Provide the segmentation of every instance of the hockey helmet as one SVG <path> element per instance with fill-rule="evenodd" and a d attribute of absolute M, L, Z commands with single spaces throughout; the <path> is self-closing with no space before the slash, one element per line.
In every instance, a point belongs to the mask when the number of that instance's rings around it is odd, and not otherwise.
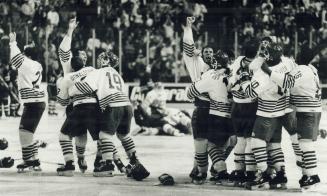
<path fill-rule="evenodd" d="M 281 62 L 281 57 L 283 54 L 283 49 L 281 45 L 277 43 L 271 43 L 266 47 L 268 56 L 266 56 L 267 63 L 270 67 L 271 66 L 275 65 Z"/>
<path fill-rule="evenodd" d="M 108 67 L 108 66 L 112 67 L 116 67 L 118 65 L 119 61 L 118 57 L 112 52 L 110 51 L 107 51 L 100 53 L 97 59 L 97 65 L 100 67 Z"/>

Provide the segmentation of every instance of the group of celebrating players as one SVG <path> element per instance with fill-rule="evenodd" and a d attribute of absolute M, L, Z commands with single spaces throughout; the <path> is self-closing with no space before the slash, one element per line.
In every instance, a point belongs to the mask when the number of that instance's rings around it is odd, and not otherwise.
<path fill-rule="evenodd" d="M 193 132 L 195 152 L 194 167 L 190 174 L 193 184 L 203 184 L 207 178 L 208 164 L 208 154 L 212 161 L 210 182 L 226 185 L 244 186 L 248 189 L 262 188 L 269 184 L 270 189 L 286 188 L 287 180 L 284 161 L 284 156 L 281 146 L 282 126 L 289 133 L 296 158 L 296 163 L 303 175 L 299 182 L 301 188 L 308 189 L 320 182 L 317 171 L 317 162 L 314 144 L 317 138 L 321 112 L 321 93 L 317 71 L 310 63 L 313 57 L 311 49 L 302 49 L 296 60 L 283 56 L 282 47 L 269 36 L 259 41 L 253 39 L 243 46 L 244 56 L 239 56 L 234 60 L 223 50 L 213 51 L 212 47 L 204 47 L 201 51 L 195 48 L 192 31 L 193 17 L 187 17 L 183 40 L 183 58 L 193 84 L 188 88 L 187 97 L 194 102 L 195 108 L 191 119 L 179 112 L 177 116 L 188 133 Z M 83 50 L 71 51 L 72 34 L 78 25 L 75 17 L 69 21 L 68 30 L 59 47 L 59 58 L 65 75 L 57 80 L 57 101 L 66 108 L 66 119 L 60 131 L 59 141 L 65 162 L 63 166 L 57 169 L 58 175 L 72 176 L 75 169 L 72 137 L 75 141 L 79 169 L 83 172 L 87 169 L 84 152 L 87 141 L 87 130 L 97 144 L 97 152 L 94 163 L 94 177 L 112 177 L 115 165 L 123 173 L 137 180 L 141 180 L 149 176 L 149 173 L 141 163 L 136 155 L 135 145 L 130 135 L 130 128 L 133 115 L 133 107 L 127 95 L 123 92 L 124 80 L 114 68 L 118 63 L 118 57 L 110 51 L 102 52 L 97 59 L 98 70 L 86 65 L 87 57 Z M 19 128 L 19 136 L 22 149 L 23 163 L 17 165 L 18 172 L 24 172 L 27 168 L 36 171 L 41 171 L 38 155 L 39 143 L 32 138 L 45 109 L 45 93 L 40 87 L 42 76 L 42 65 L 36 61 L 36 53 L 33 46 L 26 46 L 22 54 L 17 46 L 15 33 L 10 33 L 10 53 L 11 63 L 18 71 L 18 87 L 24 107 Z M 136 121 L 143 127 L 151 127 L 150 122 L 155 122 L 168 134 L 181 136 L 174 124 L 163 118 L 160 109 L 164 108 L 160 102 L 151 103 L 151 93 L 143 105 L 151 106 L 152 116 L 136 103 L 134 107 L 139 111 Z M 115 133 L 121 142 L 129 159 L 129 164 L 125 167 L 118 154 L 113 139 Z M 234 147 L 235 168 L 229 175 L 225 161 Z M 13 166 L 13 159 L 8 159 L 5 166 Z M 155 117 L 157 111 L 160 118 Z M 154 91 L 154 95 L 160 92 Z"/>
<path fill-rule="evenodd" d="M 87 57 L 85 52 L 81 50 L 76 51 L 76 53 L 71 51 L 71 47 L 72 35 L 78 24 L 75 17 L 69 21 L 68 30 L 59 47 L 59 57 L 63 70 L 64 76 L 57 80 L 57 88 L 58 92 L 57 97 L 58 101 L 61 105 L 66 106 L 66 119 L 60 131 L 59 141 L 65 161 L 65 164 L 57 169 L 58 175 L 68 176 L 72 176 L 75 169 L 72 138 L 75 138 L 75 143 L 79 168 L 83 172 L 88 168 L 84 158 L 85 148 L 87 141 L 87 132 L 88 130 L 93 140 L 97 142 L 98 151 L 95 158 L 93 175 L 97 177 L 102 177 L 113 176 L 114 168 L 114 164 L 118 167 L 119 171 L 137 180 L 141 180 L 149 176 L 149 173 L 140 162 L 136 154 L 135 145 L 129 133 L 133 111 L 132 106 L 127 95 L 123 92 L 124 82 L 122 78 L 114 68 L 118 63 L 118 57 L 110 51 L 102 52 L 97 59 L 97 63 L 100 68 L 96 69 L 86 65 Z M 10 53 L 11 63 L 18 71 L 18 85 L 21 98 L 24 103 L 24 107 L 19 128 L 19 136 L 22 149 L 22 156 L 23 162 L 17 165 L 18 172 L 24 172 L 28 170 L 41 171 L 38 155 L 39 144 L 34 139 L 34 133 L 45 109 L 45 93 L 40 87 L 42 76 L 42 65 L 36 61 L 36 53 L 35 46 L 25 46 L 23 54 L 17 46 L 16 35 L 14 32 L 9 34 L 10 44 Z M 129 164 L 125 167 L 117 153 L 113 140 L 115 133 L 121 142 L 129 159 Z"/>
<path fill-rule="evenodd" d="M 215 54 L 212 47 L 204 47 L 201 51 L 195 48 L 192 31 L 192 24 L 196 19 L 188 16 L 183 39 L 183 58 L 193 83 L 189 88 L 187 94 L 188 98 L 194 101 L 195 108 L 192 119 L 195 153 L 194 169 L 189 174 L 195 184 L 202 184 L 206 181 L 208 166 L 208 154 L 212 161 L 210 181 L 218 184 L 240 186 L 250 189 L 265 188 L 275 189 L 280 188 L 286 188 L 287 181 L 284 156 L 281 146 L 282 126 L 289 133 L 296 159 L 296 164 L 301 170 L 303 175 L 299 182 L 301 188 L 308 189 L 320 182 L 317 170 L 317 162 L 314 144 L 317 138 L 321 112 L 321 91 L 317 69 L 310 64 L 314 56 L 313 52 L 308 48 L 303 48 L 296 59 L 296 61 L 283 55 L 282 46 L 272 37 L 266 37 L 259 41 L 251 40 L 243 45 L 244 56 L 240 56 L 233 60 L 224 50 L 218 50 Z M 234 148 L 234 156 L 235 168 L 229 175 L 225 161 L 228 149 L 233 143 L 236 134 L 236 144 Z"/>

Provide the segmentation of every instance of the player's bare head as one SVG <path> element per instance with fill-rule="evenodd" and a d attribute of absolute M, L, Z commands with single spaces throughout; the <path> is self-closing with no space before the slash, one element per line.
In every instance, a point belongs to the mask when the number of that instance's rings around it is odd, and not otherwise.
<path fill-rule="evenodd" d="M 269 66 L 273 66 L 276 65 L 281 62 L 281 58 L 283 54 L 283 49 L 281 45 L 277 43 L 270 43 L 267 47 L 267 52 L 266 61 Z"/>
<path fill-rule="evenodd" d="M 259 40 L 256 39 L 252 39 L 250 40 L 243 45 L 243 51 L 246 58 L 251 59 L 255 58 L 256 54 L 257 56 L 257 51 L 258 51 L 260 43 Z"/>
<path fill-rule="evenodd" d="M 314 51 L 307 46 L 305 46 L 301 48 L 299 53 L 297 55 L 296 59 L 296 63 L 299 65 L 306 65 L 310 64 L 314 57 L 315 56 Z"/>
<path fill-rule="evenodd" d="M 87 55 L 85 51 L 83 50 L 78 50 L 78 55 L 82 60 L 84 64 L 85 65 L 86 65 L 87 59 Z"/>
<path fill-rule="evenodd" d="M 37 49 L 34 44 L 32 44 L 24 46 L 24 55 L 28 57 L 33 60 L 37 60 L 38 58 L 38 53 Z"/>
<path fill-rule="evenodd" d="M 208 62 L 209 64 L 214 54 L 214 52 L 213 48 L 209 46 L 205 46 L 202 50 L 202 55 L 204 62 L 208 64 Z"/>
<path fill-rule="evenodd" d="M 75 49 L 72 51 L 72 55 L 76 57 L 80 57 L 82 60 L 84 64 L 84 66 L 86 65 L 87 61 L 87 55 L 85 51 L 80 49 Z"/>
<path fill-rule="evenodd" d="M 228 64 L 230 65 L 234 62 L 235 58 L 235 55 L 233 51 L 231 50 L 226 50 L 225 52 L 228 56 L 229 60 Z"/>
<path fill-rule="evenodd" d="M 78 71 L 84 67 L 85 67 L 85 65 L 82 58 L 78 56 L 73 56 L 71 60 L 71 66 L 74 71 Z"/>
<path fill-rule="evenodd" d="M 113 52 L 109 51 L 105 51 L 105 52 L 100 53 L 97 59 L 97 66 L 100 67 L 115 67 L 119 64 L 119 60 L 117 56 Z"/>
<path fill-rule="evenodd" d="M 218 50 L 215 54 L 213 59 L 215 59 L 213 60 L 217 62 L 214 62 L 211 66 L 211 68 L 215 69 L 226 68 L 228 67 L 229 59 L 229 57 L 226 52 L 222 50 Z"/>

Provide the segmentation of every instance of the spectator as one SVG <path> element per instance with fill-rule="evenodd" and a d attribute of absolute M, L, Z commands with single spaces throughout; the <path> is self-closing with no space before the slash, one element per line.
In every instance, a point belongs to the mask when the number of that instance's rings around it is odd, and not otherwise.
<path fill-rule="evenodd" d="M 59 15 L 57 11 L 55 10 L 53 6 L 50 6 L 50 10 L 47 15 L 47 18 L 50 24 L 50 25 L 54 26 L 58 26 L 59 22 Z"/>

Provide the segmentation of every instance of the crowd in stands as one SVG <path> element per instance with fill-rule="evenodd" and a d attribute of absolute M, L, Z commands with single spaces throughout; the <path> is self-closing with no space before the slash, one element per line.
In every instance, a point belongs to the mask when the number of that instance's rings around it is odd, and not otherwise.
<path fill-rule="evenodd" d="M 119 48 L 118 38 L 120 29 L 122 33 L 122 71 L 124 79 L 131 82 L 136 81 L 150 71 L 153 80 L 159 80 L 164 82 L 187 81 L 187 74 L 181 56 L 181 42 L 185 16 L 192 14 L 197 17 L 197 22 L 194 26 L 196 45 L 202 46 L 206 43 L 229 49 L 234 49 L 234 31 L 238 30 L 239 40 L 239 46 L 252 37 L 260 37 L 268 35 L 275 35 L 284 43 L 289 55 L 294 54 L 294 31 L 298 32 L 299 44 L 308 44 L 309 32 L 313 30 L 313 46 L 317 45 L 327 39 L 326 4 L 323 0 L 246 0 L 238 1 L 224 0 L 108 0 L 0 0 L 0 37 L 4 40 L 10 29 L 18 33 L 18 42 L 25 44 L 25 40 L 34 41 L 38 48 L 42 64 L 56 69 L 60 67 L 58 63 L 57 49 L 66 31 L 69 18 L 72 17 L 72 13 L 76 14 L 80 22 L 78 30 L 74 36 L 72 48 L 86 49 L 89 59 L 88 65 L 92 65 L 92 47 L 96 46 L 96 54 L 106 49 L 112 49 L 117 55 Z M 95 39 L 92 39 L 92 28 L 95 28 Z M 48 43 L 44 43 L 48 36 Z M 208 37 L 203 36 L 208 32 Z M 147 51 L 147 40 L 149 50 Z M 45 51 L 47 46 L 49 52 Z"/>

